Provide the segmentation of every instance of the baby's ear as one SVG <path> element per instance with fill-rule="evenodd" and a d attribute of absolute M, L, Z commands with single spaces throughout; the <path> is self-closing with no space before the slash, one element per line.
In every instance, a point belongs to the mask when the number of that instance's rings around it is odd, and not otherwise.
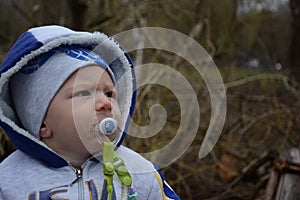
<path fill-rule="evenodd" d="M 41 127 L 39 135 L 41 139 L 51 138 L 50 137 L 52 136 L 52 132 L 46 122 L 44 121 Z"/>

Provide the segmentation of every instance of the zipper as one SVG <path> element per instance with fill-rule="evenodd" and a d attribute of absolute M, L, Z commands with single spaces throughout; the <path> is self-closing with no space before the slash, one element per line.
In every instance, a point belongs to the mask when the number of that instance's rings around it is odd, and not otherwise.
<path fill-rule="evenodd" d="M 75 172 L 76 176 L 76 179 L 73 181 L 72 182 L 70 185 L 71 187 L 76 183 L 82 179 L 82 169 L 78 168 L 77 168 L 72 167 Z"/>
<path fill-rule="evenodd" d="M 82 169 L 80 168 L 76 168 L 72 166 L 71 166 L 73 169 L 76 175 L 76 179 L 73 181 L 72 182 L 70 185 L 71 187 L 75 185 L 77 182 L 78 184 L 78 198 L 79 200 L 83 200 L 84 198 L 84 186 L 82 178 Z"/>

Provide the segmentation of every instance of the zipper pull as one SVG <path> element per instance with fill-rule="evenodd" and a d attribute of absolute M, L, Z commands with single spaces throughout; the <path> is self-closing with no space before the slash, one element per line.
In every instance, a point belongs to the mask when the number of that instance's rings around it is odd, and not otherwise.
<path fill-rule="evenodd" d="M 82 169 L 78 168 L 73 169 L 75 170 L 76 178 L 70 185 L 71 187 L 82 178 Z"/>

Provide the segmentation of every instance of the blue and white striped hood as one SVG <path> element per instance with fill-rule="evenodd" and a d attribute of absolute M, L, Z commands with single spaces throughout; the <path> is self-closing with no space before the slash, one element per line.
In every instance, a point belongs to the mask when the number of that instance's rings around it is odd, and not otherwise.
<path fill-rule="evenodd" d="M 135 76 L 132 62 L 129 56 L 115 40 L 101 33 L 97 32 L 92 33 L 86 32 L 77 32 L 64 27 L 52 25 L 54 26 L 46 26 L 30 29 L 22 35 L 20 37 L 9 51 L 0 68 L 1 77 L 0 78 L 0 125 L 8 135 L 15 146 L 22 151 L 27 154 L 45 162 L 53 167 L 61 167 L 69 164 L 50 149 L 40 140 L 24 129 L 19 124 L 17 116 L 14 110 L 14 106 L 11 99 L 9 88 L 9 79 L 32 59 L 41 54 L 61 45 L 77 45 L 90 48 L 96 53 L 106 60 L 113 72 L 117 81 L 117 87 L 119 99 L 119 104 L 122 115 L 122 122 L 121 129 L 125 130 L 117 142 L 117 146 L 120 146 L 124 139 L 134 107 L 135 101 Z"/>

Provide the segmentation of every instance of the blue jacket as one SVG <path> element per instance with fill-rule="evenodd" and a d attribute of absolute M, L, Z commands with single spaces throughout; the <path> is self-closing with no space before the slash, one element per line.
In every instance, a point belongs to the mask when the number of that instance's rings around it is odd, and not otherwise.
<path fill-rule="evenodd" d="M 0 68 L 0 124 L 18 150 L 5 159 L 0 165 L 0 199 L 27 199 L 34 200 L 39 199 L 43 200 L 50 199 L 107 199 L 107 190 L 104 179 L 103 170 L 103 165 L 101 159 L 90 158 L 82 165 L 82 169 L 76 169 L 39 139 L 22 127 L 15 112 L 9 89 L 9 81 L 12 76 L 32 59 L 41 54 L 61 45 L 77 45 L 91 48 L 109 63 L 110 67 L 117 79 L 126 74 L 125 82 L 117 88 L 120 98 L 119 104 L 122 115 L 122 130 L 125 130 L 116 141 L 115 145 L 118 147 L 116 152 L 124 161 L 132 177 L 132 184 L 138 194 L 137 199 L 179 199 L 172 189 L 168 186 L 160 174 L 151 163 L 135 152 L 121 145 L 125 137 L 129 122 L 129 118 L 132 114 L 135 102 L 135 77 L 133 65 L 128 55 L 117 42 L 101 33 L 76 32 L 64 27 L 56 26 L 45 26 L 43 27 L 33 28 L 24 33 L 16 42 L 7 55 Z M 113 199 L 127 199 L 126 190 L 118 178 L 114 175 L 113 188 L 114 186 Z"/>

